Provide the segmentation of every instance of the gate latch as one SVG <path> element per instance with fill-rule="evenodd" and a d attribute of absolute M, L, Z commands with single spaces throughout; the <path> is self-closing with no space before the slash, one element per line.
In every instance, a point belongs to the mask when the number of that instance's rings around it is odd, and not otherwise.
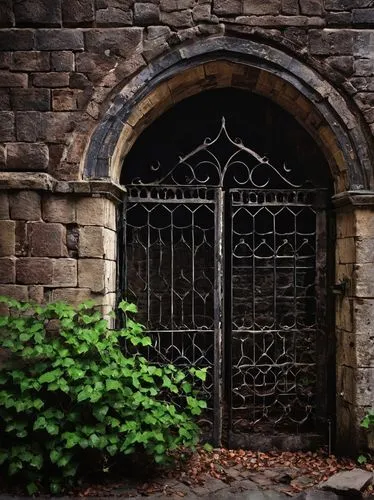
<path fill-rule="evenodd" d="M 349 282 L 349 278 L 346 277 L 342 279 L 337 283 L 331 287 L 332 289 L 333 294 L 338 295 L 345 295 L 348 289 Z"/>

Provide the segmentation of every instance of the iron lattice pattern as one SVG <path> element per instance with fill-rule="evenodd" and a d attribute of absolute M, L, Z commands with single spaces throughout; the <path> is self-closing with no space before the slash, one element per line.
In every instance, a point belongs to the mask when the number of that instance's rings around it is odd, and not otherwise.
<path fill-rule="evenodd" d="M 167 169 L 158 164 L 152 166 L 147 179 L 133 178 L 128 189 L 128 200 L 125 214 L 126 240 L 125 291 L 127 298 L 137 303 L 141 320 L 154 340 L 155 347 L 148 352 L 148 357 L 155 362 L 208 368 L 208 379 L 201 389 L 210 407 L 204 418 L 205 429 L 219 445 L 224 421 L 228 423 L 228 435 L 243 436 L 253 431 L 264 433 L 312 431 L 317 418 L 324 418 L 326 383 L 323 361 L 324 337 L 318 308 L 323 300 L 325 254 L 317 228 L 322 232 L 321 202 L 317 211 L 316 199 L 322 192 L 311 188 L 306 180 L 300 183 L 300 171 L 294 175 L 285 165 L 277 167 L 244 145 L 240 139 L 231 139 L 224 120 L 215 139 L 208 138 L 189 154 L 181 157 L 174 167 Z"/>
<path fill-rule="evenodd" d="M 240 433 L 252 430 L 265 431 L 270 429 L 289 430 L 310 422 L 315 407 L 316 365 L 316 337 L 318 329 L 316 322 L 315 266 L 316 258 L 316 213 L 311 204 L 314 192 L 273 192 L 261 193 L 236 190 L 231 192 L 231 271 L 232 295 L 231 314 L 232 330 L 231 351 L 232 377 L 231 383 L 232 431 Z"/>
<path fill-rule="evenodd" d="M 207 379 L 200 389 L 208 403 L 208 409 L 201 423 L 211 434 L 213 422 L 213 398 L 214 386 L 213 379 L 214 347 L 214 287 L 215 281 L 214 256 L 215 228 L 215 199 L 209 199 L 209 191 L 191 192 L 191 189 L 155 188 L 147 192 L 133 186 L 126 214 L 127 285 L 128 299 L 136 302 L 139 310 L 139 321 L 145 325 L 148 333 L 153 339 L 154 347 L 149 349 L 147 354 L 149 359 L 157 363 L 173 363 L 180 366 L 209 367 Z"/>

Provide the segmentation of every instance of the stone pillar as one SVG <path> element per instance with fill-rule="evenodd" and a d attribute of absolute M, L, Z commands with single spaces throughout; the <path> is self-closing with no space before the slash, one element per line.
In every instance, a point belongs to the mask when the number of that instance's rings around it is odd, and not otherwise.
<path fill-rule="evenodd" d="M 118 186 L 103 182 L 58 182 L 46 174 L 30 184 L 27 174 L 13 174 L 4 185 L 5 189 L 0 194 L 0 295 L 6 295 L 19 299 L 41 302 L 56 301 L 64 301 L 75 304 L 92 298 L 101 307 L 104 313 L 115 307 L 117 295 L 117 209 L 123 199 L 123 190 Z"/>
<path fill-rule="evenodd" d="M 374 196 L 370 193 L 351 192 L 336 196 L 335 201 L 337 208 L 336 283 L 342 285 L 341 293 L 336 295 L 337 378 L 337 451 L 355 453 L 359 448 L 368 446 L 368 435 L 360 426 L 360 422 L 369 409 L 374 408 Z"/>

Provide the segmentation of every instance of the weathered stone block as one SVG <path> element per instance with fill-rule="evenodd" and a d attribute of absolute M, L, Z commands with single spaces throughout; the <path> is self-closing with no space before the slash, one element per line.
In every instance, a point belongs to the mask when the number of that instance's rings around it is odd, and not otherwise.
<path fill-rule="evenodd" d="M 355 220 L 352 212 L 347 212 L 344 211 L 337 213 L 336 222 L 336 226 L 337 238 L 352 237 L 356 235 Z"/>
<path fill-rule="evenodd" d="M 52 106 L 54 111 L 73 111 L 78 109 L 79 105 L 79 97 L 82 91 L 77 89 L 63 89 L 59 90 L 52 90 Z"/>
<path fill-rule="evenodd" d="M 41 217 L 41 207 L 40 196 L 37 192 L 33 191 L 21 191 L 16 194 L 11 194 L 9 199 L 10 203 L 10 214 L 12 219 L 19 220 L 29 220 L 27 221 L 39 220 Z"/>
<path fill-rule="evenodd" d="M 117 257 L 117 234 L 116 232 L 106 228 L 104 228 L 104 253 L 105 259 L 110 260 L 116 261 Z"/>
<path fill-rule="evenodd" d="M 301 13 L 305 15 L 312 16 L 318 16 L 322 15 L 323 11 L 322 1 L 320 0 L 301 0 L 300 5 Z"/>
<path fill-rule="evenodd" d="M 81 73 L 72 73 L 70 77 L 69 84 L 70 88 L 84 89 L 91 88 L 92 84 L 87 77 L 87 76 Z"/>
<path fill-rule="evenodd" d="M 17 140 L 23 142 L 36 142 L 40 140 L 42 135 L 42 124 L 41 113 L 36 111 L 20 111 L 16 113 L 16 122 Z"/>
<path fill-rule="evenodd" d="M 51 285 L 57 287 L 72 287 L 77 286 L 77 262 L 75 259 L 68 258 L 64 259 L 57 259 L 53 260 L 53 276 Z"/>
<path fill-rule="evenodd" d="M 10 101 L 10 89 L 0 88 L 0 106 L 2 110 L 11 110 Z"/>
<path fill-rule="evenodd" d="M 61 0 L 39 0 L 37 2 L 34 0 L 14 0 L 14 11 L 16 23 L 19 26 L 42 25 L 57 26 L 61 26 Z"/>
<path fill-rule="evenodd" d="M 9 143 L 6 145 L 7 159 L 7 170 L 32 171 L 46 171 L 48 167 L 49 157 L 49 151 L 47 145 L 40 143 Z"/>
<path fill-rule="evenodd" d="M 52 284 L 53 272 L 53 260 L 48 258 L 26 257 L 22 257 L 17 260 L 16 267 L 16 278 L 18 283 L 35 285 L 39 284 L 48 285 Z"/>
<path fill-rule="evenodd" d="M 0 52 L 0 69 L 11 69 L 12 64 L 11 63 L 12 57 L 12 53 L 3 51 L 4 52 Z"/>
<path fill-rule="evenodd" d="M 70 74 L 66 72 L 52 72 L 48 73 L 35 73 L 31 75 L 32 84 L 36 87 L 48 87 L 52 88 L 61 87 L 67 87 L 69 84 Z"/>
<path fill-rule="evenodd" d="M 9 256 L 15 256 L 15 222 L 8 220 L 0 220 L 0 257 Z"/>
<path fill-rule="evenodd" d="M 32 71 L 49 71 L 50 67 L 50 57 L 49 53 L 36 51 L 19 51 L 13 53 L 12 60 L 12 66 L 11 66 L 13 70 Z"/>
<path fill-rule="evenodd" d="M 338 54 L 351 55 L 353 47 L 353 32 L 350 30 L 342 30 L 326 29 L 324 30 L 311 30 L 309 37 L 309 49 L 311 54 L 320 55 L 333 55 Z"/>
<path fill-rule="evenodd" d="M 324 18 L 328 27 L 345 27 L 350 25 L 352 21 L 352 13 L 350 12 L 327 12 Z"/>
<path fill-rule="evenodd" d="M 94 20 L 94 0 L 64 0 L 62 6 L 63 17 L 63 21 L 64 25 L 69 26 L 90 25 Z"/>
<path fill-rule="evenodd" d="M 261 0 L 251 0 L 243 2 L 243 15 L 260 15 L 279 14 L 281 9 L 281 0 L 269 0 L 265 2 Z"/>
<path fill-rule="evenodd" d="M 374 399 L 374 367 L 370 367 L 362 368 L 359 367 L 356 372 L 357 387 L 356 402 L 357 406 L 363 406 L 372 408 L 373 403 Z"/>
<path fill-rule="evenodd" d="M 85 31 L 86 49 L 94 53 L 108 53 L 107 50 L 112 54 L 121 56 L 128 58 L 137 50 L 139 49 L 142 39 L 142 28 L 105 28 L 100 29 L 96 29 Z"/>
<path fill-rule="evenodd" d="M 20 301 L 26 301 L 29 299 L 28 294 L 28 288 L 27 286 L 19 285 L 1 285 L 0 288 L 0 296 L 7 296 Z M 0 273 L 1 275 L 1 270 Z"/>
<path fill-rule="evenodd" d="M 104 292 L 105 288 L 105 260 L 101 259 L 80 259 L 78 262 L 78 287 L 88 288 L 94 292 Z"/>
<path fill-rule="evenodd" d="M 50 110 L 50 89 L 35 89 L 29 88 L 27 89 L 13 89 L 11 93 L 11 105 L 14 110 L 25 110 L 46 111 Z"/>
<path fill-rule="evenodd" d="M 374 263 L 374 238 L 356 237 L 356 261 L 358 264 L 367 263 Z"/>
<path fill-rule="evenodd" d="M 28 256 L 28 250 L 27 227 L 27 222 L 18 220 L 14 222 L 16 222 L 15 235 L 15 256 Z"/>
<path fill-rule="evenodd" d="M 353 336 L 353 340 L 356 346 L 356 358 L 357 366 L 362 367 L 374 367 L 374 336 L 372 330 L 371 332 L 366 334 L 354 333 Z"/>
<path fill-rule="evenodd" d="M 44 287 L 40 285 L 37 285 L 33 286 L 28 286 L 28 290 L 29 300 L 40 304 L 44 302 Z"/>
<path fill-rule="evenodd" d="M 354 58 L 351 56 L 334 56 L 326 59 L 326 63 L 330 65 L 332 68 L 337 70 L 346 75 L 351 75 L 354 71 Z"/>
<path fill-rule="evenodd" d="M 346 332 L 353 332 L 353 299 L 346 297 L 341 297 L 336 302 L 336 326 Z"/>
<path fill-rule="evenodd" d="M 133 24 L 133 14 L 132 10 L 128 9 L 116 8 L 108 8 L 104 9 L 96 10 L 96 26 L 125 26 Z"/>
<path fill-rule="evenodd" d="M 116 277 L 117 279 L 116 270 L 116 262 L 114 261 L 105 260 L 105 293 L 111 292 L 115 292 L 117 288 L 116 287 Z"/>
<path fill-rule="evenodd" d="M 349 10 L 355 7 L 359 7 L 363 5 L 362 4 L 363 0 L 324 0 L 324 5 L 326 10 L 342 11 Z"/>
<path fill-rule="evenodd" d="M 6 151 L 5 146 L 1 145 L 0 146 L 0 171 L 2 170 L 6 170 Z"/>
<path fill-rule="evenodd" d="M 59 289 L 55 289 L 51 291 L 51 301 L 62 301 L 67 302 L 73 305 L 77 305 L 92 298 L 91 292 L 89 288 L 61 288 Z"/>
<path fill-rule="evenodd" d="M 356 232 L 357 236 L 366 237 L 374 237 L 374 211 L 370 209 L 356 209 L 355 214 Z"/>
<path fill-rule="evenodd" d="M 358 59 L 354 59 L 353 68 L 354 66 L 354 71 L 357 76 L 369 76 L 374 74 L 374 63 L 373 59 L 360 58 Z"/>
<path fill-rule="evenodd" d="M 74 71 L 74 53 L 70 51 L 53 51 L 50 56 L 51 62 L 51 71 Z"/>
<path fill-rule="evenodd" d="M 342 399 L 346 402 L 350 404 L 355 404 L 356 387 L 355 372 L 355 368 L 343 365 L 338 365 L 337 370 L 337 392 Z"/>
<path fill-rule="evenodd" d="M 116 260 L 116 233 L 113 231 L 106 228 L 93 226 L 87 226 L 79 229 L 79 257 L 104 258 L 108 260 Z"/>
<path fill-rule="evenodd" d="M 70 112 L 60 112 L 58 113 L 48 112 L 43 114 L 42 139 L 49 143 L 63 143 L 67 139 L 69 134 L 73 131 L 78 122 L 81 117 L 78 113 Z"/>
<path fill-rule="evenodd" d="M 136 2 L 134 6 L 134 19 L 135 23 L 142 26 L 146 26 L 159 23 L 160 15 L 160 10 L 158 6 L 154 4 L 150 3 L 140 3 Z"/>
<path fill-rule="evenodd" d="M 104 258 L 104 229 L 106 228 L 101 227 L 91 226 L 88 226 L 79 228 L 79 257 Z"/>
<path fill-rule="evenodd" d="M 342 331 L 337 327 L 336 334 L 336 358 L 338 366 L 350 366 L 356 368 L 357 364 L 356 344 L 355 337 L 355 333 L 353 332 Z"/>
<path fill-rule="evenodd" d="M 0 4 L 0 27 L 3 28 L 10 27 L 14 26 L 15 22 L 15 19 L 13 9 L 12 0 L 3 0 Z"/>
<path fill-rule="evenodd" d="M 31 256 L 50 257 L 63 257 L 67 256 L 66 239 L 66 229 L 62 224 L 56 223 L 32 222 L 28 224 L 28 231 L 29 247 Z"/>
<path fill-rule="evenodd" d="M 37 50 L 55 50 L 59 51 L 70 50 L 84 50 L 84 45 L 83 34 L 81 30 L 69 29 L 60 30 L 54 29 L 39 29 L 36 33 L 35 45 Z"/>
<path fill-rule="evenodd" d="M 194 7 L 192 12 L 193 18 L 195 22 L 206 22 L 210 21 L 212 17 L 211 14 L 211 5 L 209 4 L 201 4 L 203 5 L 198 5 Z"/>
<path fill-rule="evenodd" d="M 2 71 L 1 73 L 0 71 L 0 87 L 27 87 L 28 77 L 26 73 L 14 73 L 6 71 Z"/>
<path fill-rule="evenodd" d="M 193 25 L 192 13 L 188 10 L 183 10 L 185 11 L 163 12 L 161 14 L 161 21 L 165 24 L 174 28 L 192 27 Z"/>
<path fill-rule="evenodd" d="M 365 297 L 370 298 L 374 297 L 374 267 L 372 263 L 368 264 L 356 264 L 354 267 L 353 279 L 354 283 L 354 295 L 358 297 Z"/>
<path fill-rule="evenodd" d="M 373 475 L 371 472 L 360 469 L 355 469 L 347 471 L 342 471 L 335 474 L 326 481 L 325 481 L 318 486 L 324 490 L 334 491 L 335 492 L 353 498 L 361 496 L 360 492 L 364 490 L 368 485 L 372 483 Z"/>
<path fill-rule="evenodd" d="M 3 257 L 1 258 L 0 259 L 0 283 L 14 283 L 16 278 L 16 259 L 11 257 Z"/>
<path fill-rule="evenodd" d="M 356 261 L 355 245 L 355 241 L 353 237 L 347 238 L 340 238 L 336 240 L 337 258 L 337 262 L 344 264 L 349 263 L 355 263 Z"/>
<path fill-rule="evenodd" d="M 132 5 L 134 4 L 134 0 L 96 0 L 96 9 L 116 8 L 124 10 L 131 9 Z"/>
<path fill-rule="evenodd" d="M 110 200 L 103 198 L 90 198 L 81 198 L 77 203 L 77 222 L 81 225 L 92 225 L 103 226 L 115 230 L 116 226 L 116 218 L 115 205 Z"/>
<path fill-rule="evenodd" d="M 362 24 L 373 24 L 374 22 L 374 8 L 364 8 L 362 9 L 353 9 L 352 11 L 352 15 L 353 23 Z"/>
<path fill-rule="evenodd" d="M 63 196 L 51 196 L 47 195 L 43 200 L 42 206 L 43 218 L 46 222 L 64 223 L 67 224 L 74 223 L 76 219 L 75 212 L 75 202 L 73 199 Z"/>
<path fill-rule="evenodd" d="M 34 31 L 32 30 L 15 29 L 5 30 L 5 29 L 0 31 L 0 44 L 1 50 L 8 50 L 12 51 L 25 50 L 32 50 L 34 47 Z"/>
<path fill-rule="evenodd" d="M 14 113 L 7 111 L 0 111 L 0 139 L 2 142 L 9 141 L 15 141 L 15 126 Z"/>
<path fill-rule="evenodd" d="M 193 0 L 161 0 L 160 2 L 160 6 L 161 10 L 168 12 L 190 9 L 194 7 L 195 1 Z"/>
<path fill-rule="evenodd" d="M 10 218 L 9 213 L 9 201 L 7 192 L 0 192 L 0 220 L 7 220 Z"/>
<path fill-rule="evenodd" d="M 372 58 L 374 49 L 374 31 L 370 29 L 362 29 L 358 30 L 352 30 L 354 42 L 353 46 L 354 54 L 357 57 Z"/>
<path fill-rule="evenodd" d="M 299 4 L 298 0 L 282 0 L 281 6 L 281 10 L 283 14 L 290 15 L 298 15 L 299 13 Z"/>

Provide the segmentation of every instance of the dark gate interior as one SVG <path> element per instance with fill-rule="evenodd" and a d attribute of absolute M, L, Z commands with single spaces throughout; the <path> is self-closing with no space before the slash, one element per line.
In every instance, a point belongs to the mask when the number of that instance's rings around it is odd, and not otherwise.
<path fill-rule="evenodd" d="M 208 402 L 208 409 L 201 422 L 205 435 L 218 444 L 223 440 L 230 446 L 298 448 L 320 444 L 327 437 L 328 421 L 333 413 L 331 390 L 333 357 L 326 291 L 328 282 L 327 223 L 327 203 L 330 184 L 326 162 L 306 132 L 289 116 L 270 101 L 241 91 L 221 90 L 203 93 L 176 106 L 143 133 L 126 159 L 121 182 L 129 188 L 125 211 L 123 292 L 128 299 L 137 303 L 140 319 L 154 339 L 155 348 L 147 353 L 154 361 L 207 367 L 209 375 L 201 390 Z"/>

